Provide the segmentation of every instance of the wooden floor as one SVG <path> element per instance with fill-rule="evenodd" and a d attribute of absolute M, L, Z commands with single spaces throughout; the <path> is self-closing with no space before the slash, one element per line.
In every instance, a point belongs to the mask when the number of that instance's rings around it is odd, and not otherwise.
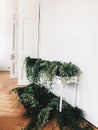
<path fill-rule="evenodd" d="M 18 100 L 19 100 L 18 96 L 14 92 L 10 91 L 14 88 L 18 87 L 17 83 L 17 79 L 10 79 L 10 77 L 9 72 L 0 72 L 0 130 L 21 130 L 21 127 L 25 124 L 27 123 L 28 119 L 24 119 L 23 116 L 22 116 L 25 111 L 23 106 L 21 105 L 20 104 Z"/>
<path fill-rule="evenodd" d="M 19 98 L 15 92 L 11 91 L 13 89 L 17 87 L 18 87 L 17 80 L 18 79 L 10 79 L 10 73 L 8 72 L 0 72 L 0 130 L 21 130 L 21 128 L 25 126 L 28 122 L 30 120 L 25 118 L 24 119 L 23 114 L 25 111 L 24 107 L 20 104 L 18 100 L 19 100 Z M 54 122 L 56 121 L 53 121 L 48 124 L 47 125 L 43 130 L 52 130 L 53 127 L 55 127 L 55 123 Z M 60 129 L 56 127 L 56 129 L 54 130 L 58 130 Z"/>
<path fill-rule="evenodd" d="M 20 105 L 19 101 L 19 98 L 15 92 L 11 91 L 13 89 L 17 87 L 18 87 L 17 80 L 18 79 L 10 79 L 10 73 L 8 72 L 0 72 L 0 130 L 21 130 L 21 128 L 22 128 L 28 123 L 29 119 L 23 117 L 23 113 L 25 112 L 25 110 L 21 103 Z M 45 128 L 42 129 L 45 130 L 52 130 L 53 126 L 54 128 L 54 130 L 59 130 L 59 128 L 55 126 L 55 120 L 51 121 L 51 122 L 47 124 Z M 98 130 L 98 129 L 95 128 L 94 130 Z"/>

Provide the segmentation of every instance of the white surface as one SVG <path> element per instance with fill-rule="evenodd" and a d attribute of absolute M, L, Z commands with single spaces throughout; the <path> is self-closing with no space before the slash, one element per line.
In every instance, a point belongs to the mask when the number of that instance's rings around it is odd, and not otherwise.
<path fill-rule="evenodd" d="M 13 10 L 12 11 L 11 18 L 10 35 L 11 49 L 11 54 L 10 52 L 11 56 L 10 55 L 11 59 L 10 62 L 11 60 L 10 65 L 10 77 L 13 78 L 18 78 L 18 25 L 19 27 L 18 23 L 19 24 L 18 20 L 19 22 L 18 16 L 18 12 Z"/>
<path fill-rule="evenodd" d="M 60 83 L 60 79 L 59 81 L 58 79 L 52 87 L 51 92 L 53 92 L 56 96 L 61 97 L 60 100 L 60 110 L 61 112 L 62 104 L 62 99 L 66 101 L 66 102 L 70 104 L 74 107 L 76 104 L 76 96 L 77 92 L 76 91 L 76 87 L 74 83 L 72 83 L 69 85 L 70 84 L 62 85 L 62 83 Z"/>
<path fill-rule="evenodd" d="M 25 67 L 24 62 L 25 58 L 29 56 L 33 58 L 37 58 L 38 56 L 38 32 L 39 16 L 39 3 L 34 0 L 35 1 L 29 0 L 29 1 L 27 0 L 23 1 L 25 0 L 20 0 L 19 3 L 19 42 L 18 47 L 19 53 L 18 62 L 19 60 L 18 69 L 18 83 L 19 85 L 23 85 L 28 84 L 28 82 L 26 78 L 25 69 Z"/>
<path fill-rule="evenodd" d="M 89 121 L 97 127 L 98 127 L 98 105 L 97 101 L 98 97 L 98 60 L 97 62 L 98 56 L 98 4 L 98 0 L 46 0 L 42 0 L 41 3 L 41 24 L 40 33 L 41 31 L 40 40 L 40 57 L 42 58 L 51 60 L 70 61 L 80 67 L 83 73 L 80 79 L 81 79 L 78 87 L 77 104 L 81 109 L 85 112 L 86 118 Z M 67 91 L 66 96 L 66 100 L 70 95 L 70 100 L 72 100 L 72 96 Z M 56 89 L 57 93 L 60 93 L 57 91 Z M 73 91 L 75 90 L 70 89 Z"/>
<path fill-rule="evenodd" d="M 10 40 L 10 24 L 11 20 L 10 22 L 11 19 L 10 14 L 10 10 L 14 8 L 15 5 L 16 7 L 15 0 L 0 0 L 0 69 L 1 71 L 5 71 L 10 69 L 10 51 L 11 47 Z"/>

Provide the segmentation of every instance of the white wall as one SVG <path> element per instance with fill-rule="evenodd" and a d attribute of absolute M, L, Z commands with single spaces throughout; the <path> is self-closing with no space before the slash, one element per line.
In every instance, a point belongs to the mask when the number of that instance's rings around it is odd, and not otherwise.
<path fill-rule="evenodd" d="M 98 97 L 98 63 L 97 58 L 98 60 L 98 0 L 42 0 L 41 3 L 41 16 L 40 33 L 41 31 L 40 38 L 40 57 L 46 59 L 52 60 L 71 61 L 75 64 L 79 66 L 83 72 L 81 76 L 79 85 L 78 87 L 77 104 L 84 112 L 86 116 L 86 119 L 97 127 L 98 127 L 98 105 L 97 101 Z"/>
<path fill-rule="evenodd" d="M 10 14 L 12 9 L 15 8 L 16 5 L 15 0 L 0 0 L 0 70 L 9 70 L 10 64 L 10 50 L 11 46 L 10 41 L 10 31 L 11 19 L 10 15 L 11 16 Z"/>

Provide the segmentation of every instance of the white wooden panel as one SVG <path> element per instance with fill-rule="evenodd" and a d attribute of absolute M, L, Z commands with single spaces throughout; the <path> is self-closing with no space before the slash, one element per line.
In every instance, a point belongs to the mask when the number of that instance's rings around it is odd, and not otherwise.
<path fill-rule="evenodd" d="M 11 78 L 17 78 L 18 74 L 18 13 L 13 11 L 12 13 L 11 28 L 11 36 L 10 34 L 11 38 L 11 59 L 10 70 L 10 74 Z"/>
<path fill-rule="evenodd" d="M 23 50 L 31 50 L 32 48 L 32 52 L 35 53 L 36 53 L 37 50 L 36 41 L 38 41 L 38 21 L 37 23 L 38 19 L 36 22 L 36 18 L 35 20 L 31 19 L 26 19 L 28 20 L 24 20 L 24 39 Z"/>
<path fill-rule="evenodd" d="M 29 56 L 33 58 L 37 58 L 38 56 L 38 38 L 39 22 L 39 3 L 34 0 L 29 0 L 31 1 L 23 0 L 25 1 L 21 1 L 19 9 L 19 48 L 18 46 L 19 50 L 19 55 L 18 59 L 19 57 L 18 72 L 19 70 L 18 75 L 18 81 L 19 85 L 23 85 L 28 84 L 28 80 L 26 79 L 25 66 L 24 62 L 25 58 Z"/>

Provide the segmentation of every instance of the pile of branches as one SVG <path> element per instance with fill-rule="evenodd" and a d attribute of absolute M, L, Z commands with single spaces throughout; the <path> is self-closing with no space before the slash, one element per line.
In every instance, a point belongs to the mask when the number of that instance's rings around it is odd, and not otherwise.
<path fill-rule="evenodd" d="M 60 130 L 66 130 L 64 129 L 69 128 L 71 130 L 92 130 L 92 127 L 89 125 L 84 126 L 84 116 L 83 111 L 76 107 L 74 108 L 70 105 L 64 101 L 63 100 L 62 107 L 62 112 L 59 112 L 59 97 L 56 96 L 48 90 L 45 86 L 41 85 L 38 85 L 33 83 L 25 87 L 21 88 L 16 88 L 16 90 L 20 98 L 20 101 L 24 106 L 26 110 L 26 112 L 24 116 L 26 116 L 30 118 L 30 122 L 29 123 L 24 129 L 25 130 L 42 130 L 42 129 L 48 122 L 54 118 L 56 119 L 57 123 L 58 127 L 59 125 Z"/>

